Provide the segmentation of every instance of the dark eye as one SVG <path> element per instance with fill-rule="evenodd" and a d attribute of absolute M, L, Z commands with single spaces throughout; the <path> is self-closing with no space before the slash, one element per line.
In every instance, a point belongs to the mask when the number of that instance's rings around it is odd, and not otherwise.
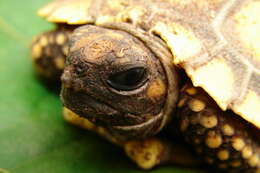
<path fill-rule="evenodd" d="M 108 78 L 107 83 L 112 87 L 117 90 L 120 90 L 127 91 L 136 89 L 144 84 L 146 80 L 145 81 L 146 73 L 146 69 L 141 67 L 137 67 L 135 68 L 131 68 L 131 69 L 113 74 Z"/>

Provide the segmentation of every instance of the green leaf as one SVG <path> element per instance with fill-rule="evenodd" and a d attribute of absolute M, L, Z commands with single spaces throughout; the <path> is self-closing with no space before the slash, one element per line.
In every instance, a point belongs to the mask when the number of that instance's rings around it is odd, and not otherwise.
<path fill-rule="evenodd" d="M 124 154 L 121 149 L 113 145 L 90 132 L 82 130 L 65 123 L 61 116 L 61 104 L 57 95 L 44 88 L 34 75 L 29 53 L 29 47 L 32 37 L 44 31 L 54 28 L 53 25 L 36 16 L 36 10 L 46 3 L 47 0 L 0 0 L 0 82 L 1 86 L 0 91 L 0 173 L 85 173 L 89 172 L 93 173 L 110 172 L 116 173 L 127 172 L 131 173 L 144 172 L 136 167 Z M 196 172 L 183 168 L 175 168 L 172 166 L 164 166 L 150 171 L 154 173 L 173 173 Z"/>

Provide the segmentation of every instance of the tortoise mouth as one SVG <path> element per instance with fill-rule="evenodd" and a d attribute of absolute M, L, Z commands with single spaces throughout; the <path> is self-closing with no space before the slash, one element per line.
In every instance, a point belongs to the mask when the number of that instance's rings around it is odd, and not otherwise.
<path fill-rule="evenodd" d="M 159 114 L 148 120 L 142 123 L 134 125 L 126 126 L 112 126 L 108 128 L 115 136 L 124 140 L 137 139 L 146 138 L 144 137 L 152 136 L 159 132 L 160 128 L 161 130 L 161 125 L 163 121 L 163 115 L 164 114 L 160 113 Z"/>
<path fill-rule="evenodd" d="M 92 95 L 82 91 L 76 91 L 72 88 L 62 87 L 61 94 L 61 98 L 63 105 L 71 110 L 80 116 L 86 118 L 94 124 L 106 127 L 113 129 L 117 129 L 125 131 L 130 131 L 133 129 L 139 128 L 142 126 L 148 126 L 158 120 L 162 115 L 150 115 L 146 114 L 142 115 L 134 114 L 115 107 L 111 105 L 100 99 L 93 96 Z"/>
<path fill-rule="evenodd" d="M 96 125 L 105 127 L 115 136 L 121 139 L 131 139 L 142 138 L 156 134 L 160 130 L 163 119 L 163 114 L 162 112 L 156 115 L 148 116 L 143 116 L 143 118 L 139 115 L 119 111 L 108 104 L 101 101 L 93 97 L 88 94 L 76 91 L 74 89 L 68 88 L 63 87 L 61 93 L 61 98 L 63 105 L 80 116 L 87 119 Z"/>

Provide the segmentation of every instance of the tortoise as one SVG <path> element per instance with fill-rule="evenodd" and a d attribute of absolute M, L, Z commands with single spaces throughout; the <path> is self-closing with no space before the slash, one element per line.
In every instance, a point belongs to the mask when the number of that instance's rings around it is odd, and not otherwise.
<path fill-rule="evenodd" d="M 258 32 L 260 28 L 260 21 L 259 17 L 260 5 L 259 0 L 108 0 L 55 0 L 39 10 L 38 14 L 48 21 L 56 24 L 56 29 L 42 34 L 34 39 L 31 50 L 33 61 L 37 73 L 42 79 L 56 84 L 61 79 L 61 99 L 64 106 L 64 117 L 68 122 L 95 132 L 123 148 L 128 156 L 141 168 L 146 169 L 165 163 L 174 163 L 190 166 L 199 165 L 205 163 L 220 170 L 231 172 L 256 172 L 260 170 L 260 49 L 260 38 Z"/>

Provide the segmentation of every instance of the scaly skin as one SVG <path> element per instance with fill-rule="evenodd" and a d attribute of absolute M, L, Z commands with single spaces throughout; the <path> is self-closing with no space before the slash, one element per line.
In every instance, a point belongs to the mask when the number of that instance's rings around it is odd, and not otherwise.
<path fill-rule="evenodd" d="M 180 120 L 176 122 L 182 135 L 185 139 L 195 150 L 199 156 L 209 164 L 214 166 L 222 170 L 228 170 L 232 172 L 254 172 L 259 171 L 260 161 L 259 131 L 254 127 L 241 118 L 230 111 L 222 112 L 213 100 L 200 88 L 195 88 L 189 84 L 182 89 L 180 99 L 177 110 L 177 119 Z"/>
<path fill-rule="evenodd" d="M 43 80 L 48 83 L 53 83 L 58 84 L 60 80 L 60 77 L 63 71 L 65 64 L 66 55 L 67 55 L 69 47 L 68 46 L 68 41 L 69 37 L 71 34 L 71 32 L 66 30 L 62 30 L 58 29 L 60 30 L 56 30 L 43 33 L 34 39 L 32 43 L 31 50 L 31 54 L 34 65 L 36 71 L 38 76 Z"/>

